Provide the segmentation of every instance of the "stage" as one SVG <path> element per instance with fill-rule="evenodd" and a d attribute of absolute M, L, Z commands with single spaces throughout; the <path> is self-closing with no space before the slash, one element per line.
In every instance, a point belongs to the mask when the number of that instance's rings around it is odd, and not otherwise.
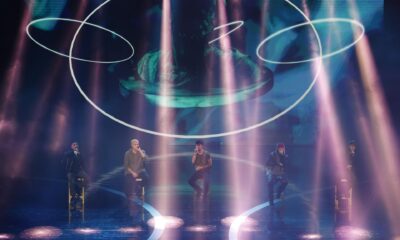
<path fill-rule="evenodd" d="M 391 239 L 389 226 L 383 211 L 383 206 L 376 201 L 378 197 L 376 193 L 370 192 L 370 182 L 361 180 L 358 186 L 359 196 L 362 200 L 361 206 L 365 209 L 364 222 L 362 226 L 354 224 L 339 224 L 335 221 L 334 198 L 334 185 L 327 177 L 318 188 L 313 188 L 312 182 L 306 175 L 312 164 L 298 164 L 307 161 L 302 157 L 298 157 L 289 170 L 289 184 L 283 197 L 275 200 L 274 206 L 269 205 L 267 193 L 267 182 L 264 170 L 258 165 L 244 161 L 230 161 L 214 152 L 214 166 L 211 173 L 211 192 L 205 196 L 197 195 L 186 181 L 190 177 L 191 171 L 182 171 L 180 180 L 167 185 L 151 182 L 145 189 L 144 202 L 139 195 L 134 201 L 133 208 L 129 208 L 123 188 L 123 174 L 121 167 L 100 175 L 95 181 L 90 183 L 87 192 L 84 211 L 68 211 L 66 178 L 57 178 L 53 172 L 53 178 L 37 178 L 1 179 L 5 186 L 11 186 L 12 190 L 1 210 L 1 233 L 24 239 L 198 239 L 319 239 Z M 221 175 L 224 168 L 228 168 L 232 162 L 236 163 L 244 171 L 255 169 L 254 173 L 258 182 L 256 190 L 249 185 L 249 179 L 243 179 L 243 192 L 239 195 L 235 195 L 231 184 L 227 183 Z M 181 169 L 187 169 L 190 162 L 184 152 L 180 157 L 173 156 L 168 159 Z M 291 147 L 292 154 L 309 158 L 313 151 L 311 147 Z M 157 207 L 158 199 L 172 198 L 175 202 L 161 212 Z M 151 176 L 155 168 L 163 158 L 154 158 L 146 165 Z M 240 211 L 234 212 L 229 203 L 245 201 Z M 320 196 L 318 206 L 313 203 L 313 196 Z M 250 202 L 245 195 L 253 193 Z"/>
<path fill-rule="evenodd" d="M 11 0 L 1 9 L 0 76 L 0 239 L 74 239 L 257 240 L 356 239 L 400 240 L 400 156 L 399 9 L 396 5 L 383 0 L 140 0 Z"/>

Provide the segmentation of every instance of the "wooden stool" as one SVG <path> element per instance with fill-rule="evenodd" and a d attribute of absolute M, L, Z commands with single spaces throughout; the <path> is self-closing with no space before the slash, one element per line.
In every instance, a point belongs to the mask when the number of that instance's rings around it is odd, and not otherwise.
<path fill-rule="evenodd" d="M 76 180 L 77 183 L 80 188 L 80 196 L 79 194 L 75 194 L 75 196 L 73 196 L 73 192 L 71 189 L 72 187 L 70 181 L 68 183 L 68 210 L 71 211 L 73 206 L 72 205 L 72 199 L 76 197 L 78 198 L 81 204 L 81 208 L 80 211 L 82 212 L 84 211 L 85 201 L 85 193 L 84 180 L 86 180 L 82 177 L 77 177 Z"/>

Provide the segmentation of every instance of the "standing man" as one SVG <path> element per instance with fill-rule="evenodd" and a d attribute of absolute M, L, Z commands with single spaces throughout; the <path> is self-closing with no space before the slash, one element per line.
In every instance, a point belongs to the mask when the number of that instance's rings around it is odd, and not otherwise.
<path fill-rule="evenodd" d="M 81 189 L 86 183 L 87 179 L 87 175 L 84 170 L 83 163 L 79 149 L 79 146 L 77 142 L 72 142 L 70 148 L 70 150 L 65 153 L 66 169 L 68 181 L 70 188 L 72 198 L 71 201 L 71 205 L 72 209 L 77 208 L 78 200 L 81 193 Z"/>
<path fill-rule="evenodd" d="M 192 164 L 193 164 L 195 168 L 195 172 L 190 178 L 188 182 L 194 189 L 198 195 L 203 196 L 208 194 L 210 181 L 210 171 L 212 164 L 212 160 L 209 152 L 205 150 L 204 149 L 204 145 L 203 141 L 199 140 L 197 142 L 196 140 L 194 152 L 192 158 Z M 204 186 L 203 190 L 197 183 L 197 179 L 198 180 L 203 178 L 204 182 Z"/>
<path fill-rule="evenodd" d="M 135 139 L 131 139 L 131 148 L 126 151 L 124 158 L 125 182 L 125 188 L 127 197 L 129 201 L 133 200 L 134 196 L 138 194 L 139 188 L 140 186 L 138 182 L 138 178 L 142 180 L 141 184 L 145 185 L 148 179 L 148 175 L 146 171 L 144 162 L 146 158 L 145 151 L 141 149 L 139 144 L 139 140 Z"/>
<path fill-rule="evenodd" d="M 282 143 L 277 143 L 275 151 L 271 152 L 268 160 L 266 164 L 267 173 L 268 181 L 268 192 L 270 204 L 271 206 L 274 205 L 274 188 L 275 184 L 278 184 L 277 197 L 278 199 L 281 198 L 283 192 L 288 184 L 288 180 L 286 172 L 286 168 L 287 156 L 285 152 L 285 145 Z"/>

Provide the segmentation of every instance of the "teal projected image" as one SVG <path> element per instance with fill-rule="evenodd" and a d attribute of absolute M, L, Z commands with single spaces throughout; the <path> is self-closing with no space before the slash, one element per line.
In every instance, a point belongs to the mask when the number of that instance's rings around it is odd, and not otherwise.
<path fill-rule="evenodd" d="M 300 1 L 271 1 L 266 9 L 259 0 L 243 3 L 242 14 L 235 16 L 227 16 L 227 22 L 223 26 L 219 23 L 217 1 L 171 1 L 171 37 L 172 51 L 163 53 L 160 46 L 162 10 L 162 6 L 156 3 L 150 4 L 142 11 L 124 9 L 125 2 L 106 1 L 100 4 L 90 3 L 92 11 L 90 17 L 80 24 L 79 32 L 75 32 L 73 52 L 78 52 L 80 42 L 92 41 L 87 25 L 93 24 L 101 26 L 126 38 L 135 47 L 135 55 L 127 62 L 99 65 L 103 73 L 101 77 L 107 92 L 101 99 L 92 99 L 88 91 L 93 79 L 81 78 L 78 73 L 89 71 L 91 64 L 80 64 L 72 59 L 71 68 L 75 81 L 81 92 L 93 107 L 109 118 L 127 127 L 153 134 L 173 137 L 186 138 L 220 137 L 244 132 L 259 128 L 264 132 L 271 132 L 281 121 L 285 122 L 285 135 L 290 136 L 291 142 L 313 141 L 315 133 L 315 103 L 312 88 L 319 77 L 318 64 L 323 64 L 328 71 L 332 87 L 338 87 L 346 78 L 346 71 L 351 73 L 352 65 L 347 63 L 348 59 L 354 55 L 353 47 L 367 32 L 381 27 L 383 0 L 354 2 L 360 16 L 354 16 L 346 2 L 340 1 L 333 2 L 319 1 L 309 2 L 307 11 L 303 10 Z M 154 117 L 159 108 L 167 108 L 172 111 L 175 120 L 167 132 L 158 132 Z M 232 60 L 234 88 L 229 90 L 224 87 L 222 69 L 222 59 L 228 55 Z M 162 54 L 168 54 L 172 60 L 169 67 L 170 71 L 160 77 L 160 61 Z M 236 120 L 236 129 L 227 129 L 223 120 L 227 117 L 227 108 L 233 106 L 236 111 L 229 117 Z M 101 56 L 125 56 L 121 50 L 104 47 Z M 232 46 L 229 51 L 222 50 L 220 41 L 228 37 Z M 102 46 L 118 45 L 116 37 L 102 41 Z M 171 91 L 166 96 L 159 93 L 165 83 Z M 41 2 L 41 9 L 52 9 L 52 5 Z M 228 33 L 222 37 L 218 27 L 224 27 Z M 136 104 L 140 104 L 140 109 L 146 109 L 138 115 L 134 112 L 139 108 Z M 224 6 L 228 11 L 232 6 L 230 2 L 225 2 Z M 119 11 L 120 15 L 107 15 L 103 13 Z M 91 49 L 83 49 L 80 53 L 90 54 Z M 72 57 L 80 57 L 74 53 Z"/>
<path fill-rule="evenodd" d="M 138 68 L 139 79 L 129 78 L 131 79 L 121 81 L 121 90 L 123 94 L 127 95 L 130 91 L 143 92 L 148 100 L 156 105 L 175 108 L 212 107 L 235 103 L 245 100 L 253 96 L 264 94 L 272 83 L 272 74 L 267 68 L 258 66 L 248 56 L 241 53 L 238 50 L 227 53 L 222 53 L 221 50 L 210 46 L 202 57 L 207 58 L 207 56 L 212 55 L 218 58 L 222 54 L 227 54 L 231 55 L 234 62 L 234 69 L 241 70 L 235 72 L 240 84 L 240 79 L 260 79 L 261 81 L 249 84 L 249 85 L 231 92 L 227 91 L 221 86 L 208 89 L 204 89 L 204 92 L 187 90 L 194 80 L 189 76 L 187 72 L 182 71 L 177 67 L 173 67 L 170 73 L 167 77 L 169 82 L 171 82 L 172 94 L 169 96 L 162 96 L 158 95 L 160 87 L 159 74 L 160 51 L 153 53 L 148 53 L 139 61 Z M 211 79 L 211 81 L 217 84 L 223 82 L 216 76 L 212 76 L 218 79 Z M 215 71 L 207 70 L 218 73 L 218 64 L 217 67 L 211 65 L 210 68 L 217 68 Z"/>

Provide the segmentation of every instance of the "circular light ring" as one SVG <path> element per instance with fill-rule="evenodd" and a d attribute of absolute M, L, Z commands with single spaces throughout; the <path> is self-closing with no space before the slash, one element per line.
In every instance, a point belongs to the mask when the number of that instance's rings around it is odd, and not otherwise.
<path fill-rule="evenodd" d="M 309 19 L 295 5 L 291 5 L 296 9 L 308 20 L 313 31 L 316 35 L 319 49 L 319 57 L 312 59 L 318 61 L 318 65 L 317 70 L 314 77 L 312 81 L 308 87 L 302 95 L 289 106 L 285 109 L 273 116 L 263 121 L 244 128 L 239 129 L 235 130 L 218 133 L 210 134 L 188 135 L 167 133 L 155 131 L 139 127 L 128 123 L 120 119 L 113 116 L 101 108 L 90 99 L 85 93 L 80 86 L 76 78 L 72 62 L 72 54 L 75 42 L 78 35 L 81 29 L 86 23 L 89 18 L 97 11 L 101 8 L 111 0 L 107 0 L 101 4 L 97 7 L 83 20 L 75 33 L 73 38 L 71 42 L 69 54 L 69 64 L 71 75 L 78 90 L 85 99 L 87 101 L 98 111 L 110 119 L 126 127 L 146 133 L 154 135 L 173 138 L 192 139 L 209 138 L 222 137 L 237 134 L 255 129 L 271 122 L 277 119 L 285 114 L 298 105 L 308 94 L 311 90 L 315 84 L 321 72 L 322 66 L 322 46 L 317 32 L 315 28 Z M 272 38 L 269 36 L 268 40 Z M 273 35 L 276 36 L 277 34 Z"/>
<path fill-rule="evenodd" d="M 212 134 L 194 135 L 190 135 L 176 134 L 166 133 L 155 131 L 143 128 L 130 124 L 124 121 L 113 116 L 101 108 L 90 99 L 85 93 L 80 86 L 76 78 L 73 66 L 72 59 L 72 54 L 75 42 L 78 35 L 80 31 L 83 26 L 92 15 L 106 4 L 112 0 L 107 0 L 94 9 L 82 22 L 75 33 L 73 38 L 71 42 L 69 54 L 69 63 L 71 75 L 78 90 L 81 94 L 94 108 L 105 116 L 114 121 L 129 128 L 150 134 L 155 135 L 166 137 L 188 139 L 210 138 L 217 137 L 222 137 L 236 134 L 244 132 L 255 129 L 268 123 L 273 121 L 282 116 L 299 104 L 311 90 L 315 83 L 321 71 L 322 61 L 321 63 L 321 58 L 318 58 L 319 62 L 317 71 L 315 76 L 313 80 L 309 86 L 303 94 L 291 105 L 284 110 L 272 117 L 268 119 L 257 124 L 252 125 L 248 127 L 236 130 Z M 322 56 L 322 49 L 320 41 L 318 41 L 319 47 L 320 56 Z M 311 26 L 316 33 L 316 30 L 311 23 Z"/>
<path fill-rule="evenodd" d="M 338 54 L 350 48 L 359 42 L 362 38 L 364 36 L 365 30 L 364 26 L 358 21 L 352 19 L 340 18 L 323 18 L 325 19 L 312 20 L 308 22 L 305 22 L 288 27 L 280 30 L 272 34 L 266 38 L 262 41 L 261 41 L 256 50 L 256 53 L 259 59 L 266 62 L 276 64 L 296 64 L 314 61 L 320 58 L 324 59 Z M 303 26 L 316 24 L 323 23 L 328 23 L 326 22 L 332 23 L 341 22 L 350 23 L 360 27 L 361 31 L 360 35 L 351 43 L 331 53 L 316 57 L 303 60 L 295 61 L 276 61 L 267 59 L 261 56 L 260 50 L 265 43 L 275 37 L 287 31 Z"/>
<path fill-rule="evenodd" d="M 131 49 L 131 54 L 127 57 L 120 60 L 101 61 L 86 59 L 71 56 L 72 59 L 85 62 L 106 64 L 123 62 L 129 60 L 134 54 L 134 48 L 132 44 L 125 38 L 119 34 L 111 30 L 101 26 L 95 24 L 74 19 L 62 18 L 48 17 L 50 18 L 42 18 L 31 21 L 26 27 L 26 32 L 29 38 L 38 45 L 43 48 L 60 56 L 69 58 L 70 56 L 66 54 L 59 52 L 48 47 L 41 43 L 31 36 L 30 31 L 30 26 L 36 23 L 50 21 L 61 21 L 72 22 L 81 23 L 80 27 L 81 26 L 84 25 L 88 25 L 105 31 L 110 33 L 120 38 L 128 44 Z"/>

